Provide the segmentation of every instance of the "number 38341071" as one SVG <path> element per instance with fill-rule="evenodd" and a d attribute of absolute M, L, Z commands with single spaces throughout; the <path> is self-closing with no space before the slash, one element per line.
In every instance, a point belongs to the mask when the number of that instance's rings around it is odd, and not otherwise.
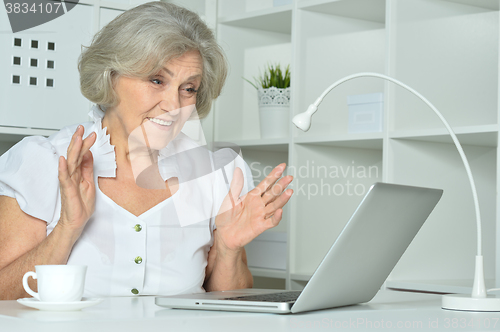
<path fill-rule="evenodd" d="M 46 1 L 39 3 L 31 3 L 9 2 L 5 2 L 6 10 L 8 14 L 15 13 L 13 14 L 44 13 L 49 14 L 53 13 L 57 14 L 60 11 L 64 11 L 61 7 L 62 3 L 55 1 Z"/>

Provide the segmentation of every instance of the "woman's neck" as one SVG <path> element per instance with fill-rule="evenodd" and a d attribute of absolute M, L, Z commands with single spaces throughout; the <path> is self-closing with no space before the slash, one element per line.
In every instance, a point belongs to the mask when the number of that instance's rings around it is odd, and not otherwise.
<path fill-rule="evenodd" d="M 135 128 L 130 134 L 126 127 L 119 117 L 115 116 L 112 111 L 107 111 L 102 120 L 102 127 L 107 128 L 107 132 L 110 136 L 110 144 L 115 147 L 115 152 L 117 167 L 120 171 L 131 170 L 135 179 L 146 169 L 152 167 L 157 167 L 159 151 L 150 149 L 147 145 L 142 134 L 141 128 Z"/>

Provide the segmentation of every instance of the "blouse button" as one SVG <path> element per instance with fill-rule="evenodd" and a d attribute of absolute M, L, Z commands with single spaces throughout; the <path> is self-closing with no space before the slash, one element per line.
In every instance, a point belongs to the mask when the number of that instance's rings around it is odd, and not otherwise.
<path fill-rule="evenodd" d="M 135 263 L 137 264 L 141 264 L 142 262 L 142 258 L 139 256 L 138 255 L 135 259 Z"/>
<path fill-rule="evenodd" d="M 134 227 L 134 228 L 136 232 L 140 232 L 142 230 L 142 226 L 140 224 L 136 224 Z"/>
<path fill-rule="evenodd" d="M 131 290 L 131 292 L 135 295 L 139 294 L 139 291 L 138 290 L 134 288 L 134 289 Z"/>

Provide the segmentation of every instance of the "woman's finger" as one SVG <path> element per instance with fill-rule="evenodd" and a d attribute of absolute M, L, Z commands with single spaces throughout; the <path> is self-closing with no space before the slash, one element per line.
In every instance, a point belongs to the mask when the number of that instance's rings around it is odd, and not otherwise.
<path fill-rule="evenodd" d="M 278 225 L 282 218 L 283 210 L 281 209 L 277 209 L 274 214 L 268 218 L 266 219 L 271 222 L 269 229 Z"/>
<path fill-rule="evenodd" d="M 274 168 L 273 171 L 270 172 L 266 178 L 259 183 L 254 190 L 256 190 L 258 194 L 262 196 L 281 176 L 287 164 L 283 163 Z"/>
<path fill-rule="evenodd" d="M 94 183 L 93 172 L 93 156 L 91 152 L 87 150 L 87 152 L 82 158 L 81 166 L 82 170 L 82 178 L 86 181 L 90 183 Z"/>
<path fill-rule="evenodd" d="M 59 159 L 58 172 L 58 177 L 60 184 L 61 192 L 61 196 L 70 195 L 70 196 L 75 194 L 74 187 L 74 182 L 75 182 L 79 183 L 80 179 L 79 178 L 75 181 L 71 178 L 71 174 L 69 173 L 67 160 L 62 156 L 61 155 Z"/>
<path fill-rule="evenodd" d="M 77 135 L 74 140 L 74 142 L 72 148 L 68 153 L 66 160 L 67 160 L 69 176 L 71 177 L 74 173 L 76 169 L 78 166 L 78 160 L 83 142 L 81 136 Z"/>
<path fill-rule="evenodd" d="M 70 143 L 68 147 L 66 157 L 66 161 L 67 161 L 69 156 L 71 155 L 77 138 L 80 134 L 81 128 L 83 128 L 83 126 L 79 125 L 72 136 Z"/>
<path fill-rule="evenodd" d="M 82 143 L 82 147 L 77 161 L 77 167 L 82 164 L 83 157 L 85 156 L 95 142 L 96 140 L 96 136 L 95 132 L 92 132 L 88 137 L 84 139 Z"/>
<path fill-rule="evenodd" d="M 59 157 L 58 172 L 58 176 L 61 186 L 64 187 L 67 185 L 67 181 L 69 180 L 69 173 L 68 171 L 66 159 L 62 156 Z"/>
<path fill-rule="evenodd" d="M 282 178 L 270 188 L 266 191 L 262 197 L 264 204 L 267 205 L 275 200 L 278 196 L 282 194 L 283 192 L 291 182 L 293 180 L 293 176 L 289 175 Z"/>
<path fill-rule="evenodd" d="M 79 133 L 81 125 L 79 125 L 72 136 L 70 143 L 67 150 L 68 154 L 69 154 L 69 153 L 72 149 L 74 145 L 74 142 L 76 138 Z"/>
<path fill-rule="evenodd" d="M 291 197 L 293 193 L 293 189 L 288 189 L 280 195 L 271 203 L 267 205 L 264 211 L 267 219 L 270 216 L 275 214 L 277 210 L 281 209 L 288 202 Z"/>
<path fill-rule="evenodd" d="M 228 196 L 231 201 L 231 206 L 234 207 L 239 203 L 239 197 L 243 188 L 244 184 L 244 179 L 243 174 L 240 168 L 236 167 L 233 174 L 233 178 L 232 179 Z"/>
<path fill-rule="evenodd" d="M 244 181 L 243 174 L 240 168 L 236 168 L 233 174 L 233 176 L 228 194 L 225 197 L 219 209 L 218 215 L 221 215 L 235 208 L 235 206 L 241 203 L 239 196 L 243 187 Z M 224 221 L 224 218 L 218 218 L 218 227 L 222 226 L 221 222 L 222 223 L 228 222 L 231 220 Z"/>

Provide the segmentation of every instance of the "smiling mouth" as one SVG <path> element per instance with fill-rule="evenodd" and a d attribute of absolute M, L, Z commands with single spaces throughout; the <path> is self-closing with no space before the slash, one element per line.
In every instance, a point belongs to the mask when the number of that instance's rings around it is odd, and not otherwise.
<path fill-rule="evenodd" d="M 149 120 L 157 124 L 164 126 L 169 126 L 174 122 L 172 121 L 166 121 L 156 118 L 146 118 Z"/>

